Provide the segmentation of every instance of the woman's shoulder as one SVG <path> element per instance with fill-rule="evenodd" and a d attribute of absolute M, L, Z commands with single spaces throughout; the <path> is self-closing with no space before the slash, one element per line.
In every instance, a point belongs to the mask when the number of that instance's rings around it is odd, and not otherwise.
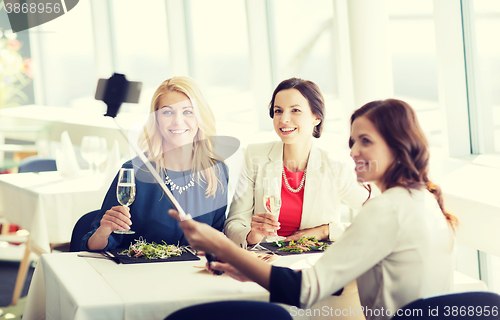
<path fill-rule="evenodd" d="M 270 141 L 272 142 L 258 143 L 254 144 L 250 144 L 246 147 L 247 153 L 263 153 L 268 152 L 275 147 L 282 145 L 282 141 Z"/>
<path fill-rule="evenodd" d="M 413 189 L 408 189 L 404 187 L 400 186 L 396 186 L 388 189 L 380 195 L 389 200 L 396 203 L 404 203 L 422 200 L 427 192 L 425 190 Z"/>
<path fill-rule="evenodd" d="M 366 201 L 366 203 L 362 206 L 361 210 L 358 215 L 364 212 L 366 212 L 373 217 L 378 214 L 382 214 L 383 215 L 393 213 L 395 212 L 395 199 L 397 203 L 397 198 L 392 197 L 383 193 Z"/>
<path fill-rule="evenodd" d="M 418 202 L 423 192 L 419 190 L 414 190 L 410 191 L 403 187 L 394 187 L 389 189 L 377 196 L 368 200 L 363 207 L 363 209 L 375 210 L 382 211 L 391 208 L 397 211 L 401 209 L 409 208 L 414 206 L 416 201 Z"/>

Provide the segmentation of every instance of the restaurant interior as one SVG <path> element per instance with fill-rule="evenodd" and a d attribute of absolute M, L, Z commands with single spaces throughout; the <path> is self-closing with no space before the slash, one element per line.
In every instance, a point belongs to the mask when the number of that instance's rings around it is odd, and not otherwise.
<path fill-rule="evenodd" d="M 348 143 L 351 113 L 369 101 L 391 98 L 404 100 L 413 107 L 429 143 L 431 179 L 442 187 L 446 209 L 457 217 L 455 291 L 487 291 L 500 293 L 500 200 L 500 50 L 500 3 L 496 0 L 256 0 L 62 0 L 58 17 L 14 33 L 7 0 L 0 2 L 0 256 L 0 319 L 18 319 L 30 309 L 27 319 L 79 319 L 101 317 L 108 319 L 162 319 L 178 309 L 202 302 L 232 300 L 233 293 L 246 300 L 266 301 L 266 291 L 254 283 L 233 283 L 229 277 L 202 277 L 203 258 L 194 268 L 174 265 L 169 271 L 181 278 L 192 277 L 194 282 L 162 279 L 162 264 L 148 264 L 151 269 L 145 272 L 136 265 L 113 269 L 108 260 L 86 257 L 86 265 L 77 264 L 82 258 L 68 251 L 74 225 L 82 215 L 100 208 L 107 190 L 122 164 L 136 156 L 130 144 L 132 135 L 140 131 L 150 109 L 151 99 L 159 83 L 174 76 L 189 76 L 198 83 L 215 116 L 217 136 L 236 138 L 237 148 L 226 158 L 230 183 L 238 178 L 244 151 L 249 144 L 278 140 L 269 116 L 269 101 L 275 86 L 285 79 L 296 77 L 315 81 L 323 93 L 327 109 L 322 137 L 313 142 L 337 160 L 352 162 Z M 108 105 L 95 97 L 99 79 L 108 79 L 115 73 L 125 75 L 127 80 L 142 83 L 138 103 L 122 103 L 117 118 L 105 117 Z M 280 258 L 269 263 L 298 269 L 312 266 L 314 259 Z M 360 305 L 355 288 L 348 284 L 344 304 Z M 321 319 L 321 315 L 310 314 L 286 307 L 294 319 Z M 357 213 L 342 204 L 342 222 L 350 222 Z M 167 292 L 163 296 L 150 287 L 155 280 Z M 66 270 L 74 268 L 80 276 L 70 280 Z M 193 292 L 177 292 L 178 287 L 197 287 Z M 344 319 L 365 319 L 362 314 Z M 85 274 L 102 274 L 89 280 Z M 328 301 L 315 307 L 330 306 Z M 29 165 L 36 158 L 35 168 Z"/>

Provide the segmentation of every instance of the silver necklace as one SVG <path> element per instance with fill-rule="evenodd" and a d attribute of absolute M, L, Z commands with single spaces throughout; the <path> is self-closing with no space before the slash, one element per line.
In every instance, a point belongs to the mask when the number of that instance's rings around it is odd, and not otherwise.
<path fill-rule="evenodd" d="M 178 194 L 182 194 L 182 192 L 186 190 L 190 187 L 194 186 L 194 175 L 191 175 L 191 179 L 189 183 L 182 187 L 179 186 L 172 181 L 168 175 L 166 170 L 164 167 L 165 175 L 165 182 L 166 184 L 171 186 L 171 191 L 176 190 L 180 193 Z"/>
<path fill-rule="evenodd" d="M 297 189 L 293 189 L 289 184 L 285 173 L 285 168 L 283 165 L 282 174 L 284 179 L 285 185 L 288 190 L 293 193 L 297 193 L 303 188 L 305 181 L 307 171 L 307 167 L 304 171 L 304 173 L 299 185 Z"/>

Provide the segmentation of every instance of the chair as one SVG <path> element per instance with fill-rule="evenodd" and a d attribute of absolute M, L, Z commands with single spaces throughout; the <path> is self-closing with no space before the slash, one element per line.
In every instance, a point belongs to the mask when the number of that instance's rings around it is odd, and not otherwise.
<path fill-rule="evenodd" d="M 169 315 L 165 320 L 183 320 L 187 319 L 192 320 L 269 320 L 291 320 L 293 319 L 287 310 L 278 305 L 266 302 L 252 301 L 221 301 L 191 306 L 177 311 Z"/>
<path fill-rule="evenodd" d="M 101 210 L 95 210 L 84 215 L 78 220 L 73 229 L 70 243 L 70 247 L 69 252 L 76 252 L 81 251 L 81 241 L 84 235 L 90 231 L 91 231 L 91 224 L 94 219 Z"/>
<path fill-rule="evenodd" d="M 20 159 L 17 159 L 17 155 L 24 154 L 36 154 L 45 151 L 42 145 L 37 142 L 42 141 L 46 142 L 47 138 L 48 128 L 43 126 L 21 126 L 13 123 L 9 119 L 0 117 L 0 169 L 7 170 L 16 167 L 18 167 Z M 6 153 L 14 153 L 14 157 L 7 156 L 6 158 Z"/>
<path fill-rule="evenodd" d="M 477 291 L 475 292 L 467 292 L 455 293 L 424 298 L 414 301 L 399 309 L 397 313 L 392 319 L 418 320 L 455 319 L 480 320 L 491 319 L 500 319 L 500 295 L 489 291 Z"/>
<path fill-rule="evenodd" d="M 18 171 L 19 173 L 28 172 L 38 172 L 53 171 L 57 171 L 56 160 L 52 158 L 45 158 L 37 156 L 32 156 L 22 160 L 19 165 Z"/>

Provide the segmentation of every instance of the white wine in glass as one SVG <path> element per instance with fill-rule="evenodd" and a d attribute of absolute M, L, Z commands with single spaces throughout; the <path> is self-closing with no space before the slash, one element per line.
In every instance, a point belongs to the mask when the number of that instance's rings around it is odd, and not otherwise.
<path fill-rule="evenodd" d="M 119 174 L 117 186 L 117 197 L 118 201 L 122 206 L 129 207 L 133 203 L 135 199 L 136 189 L 134 171 L 133 169 L 121 168 Z M 123 234 L 134 234 L 136 231 L 128 230 L 115 230 L 114 233 Z"/>
<path fill-rule="evenodd" d="M 281 192 L 279 183 L 278 178 L 268 179 L 270 178 L 263 178 L 263 185 L 264 189 L 263 191 L 264 197 L 263 195 L 264 206 L 266 211 L 274 215 L 279 215 L 281 206 Z M 267 236 L 266 239 L 267 242 L 271 242 L 280 241 L 286 238 L 275 235 L 273 236 Z"/>

